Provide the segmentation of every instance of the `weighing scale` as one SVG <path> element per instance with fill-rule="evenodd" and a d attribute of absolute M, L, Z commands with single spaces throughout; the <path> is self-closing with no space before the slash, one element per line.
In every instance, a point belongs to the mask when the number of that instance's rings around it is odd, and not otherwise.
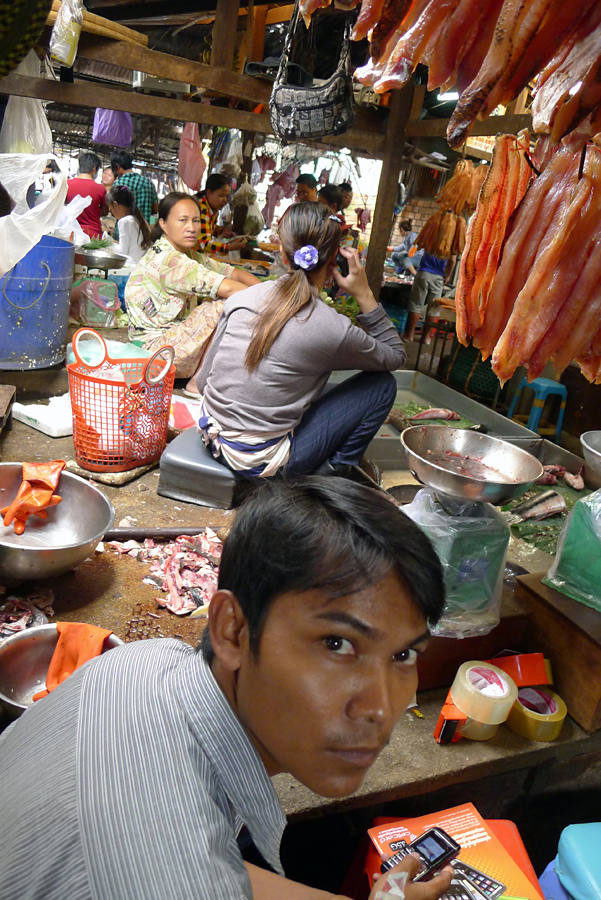
<path fill-rule="evenodd" d="M 468 430 L 432 425 L 418 425 L 407 429 L 400 435 L 409 470 L 417 480 L 426 486 L 405 511 L 430 537 L 444 567 L 447 599 L 442 620 L 433 630 L 433 634 L 460 638 L 486 634 L 497 624 L 510 530 L 509 524 L 495 507 L 520 496 L 543 474 L 542 464 L 528 452 L 503 440 Z"/>

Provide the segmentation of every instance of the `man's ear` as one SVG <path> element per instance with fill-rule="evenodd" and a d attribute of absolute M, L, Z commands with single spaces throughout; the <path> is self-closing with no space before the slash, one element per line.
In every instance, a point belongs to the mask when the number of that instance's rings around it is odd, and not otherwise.
<path fill-rule="evenodd" d="M 248 628 L 246 618 L 235 595 L 230 590 L 219 590 L 212 596 L 209 608 L 209 623 L 212 646 L 216 656 L 224 667 L 232 671 L 237 671 L 240 667 L 244 654 L 248 647 Z"/>

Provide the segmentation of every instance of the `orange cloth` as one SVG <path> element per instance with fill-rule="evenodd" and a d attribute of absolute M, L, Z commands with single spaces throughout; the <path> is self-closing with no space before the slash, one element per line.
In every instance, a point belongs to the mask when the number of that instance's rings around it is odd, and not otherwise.
<path fill-rule="evenodd" d="M 46 463 L 23 463 L 22 483 L 16 496 L 11 505 L 1 509 L 0 513 L 4 518 L 3 523 L 7 528 L 14 520 L 14 530 L 16 534 L 22 534 L 29 516 L 35 515 L 43 519 L 47 518 L 47 508 L 54 506 L 61 502 L 61 497 L 54 494 L 62 471 L 66 464 L 62 459 Z"/>
<path fill-rule="evenodd" d="M 39 692 L 32 697 L 34 701 L 46 696 L 49 692 L 53 690 L 85 662 L 101 654 L 105 639 L 113 632 L 83 623 L 57 622 L 58 640 L 48 671 L 46 682 L 46 689 Z"/>

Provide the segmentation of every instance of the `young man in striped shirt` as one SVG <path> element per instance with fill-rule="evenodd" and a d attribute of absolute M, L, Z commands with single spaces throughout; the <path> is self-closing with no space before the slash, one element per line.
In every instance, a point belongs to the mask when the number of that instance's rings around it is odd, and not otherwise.
<path fill-rule="evenodd" d="M 441 565 L 426 535 L 381 494 L 343 479 L 311 476 L 293 483 L 268 480 L 239 511 L 223 549 L 218 589 L 211 600 L 209 622 L 198 651 L 175 639 L 140 641 L 117 648 L 84 665 L 13 725 L 0 740 L 3 815 L 0 819 L 0 898 L 39 900 L 216 900 L 331 900 L 331 894 L 285 879 L 278 850 L 286 821 L 270 777 L 287 771 L 312 790 L 332 798 L 356 792 L 413 695 L 417 685 L 416 662 L 444 605 Z M 385 900 L 390 888 L 396 900 L 437 900 L 451 883 L 450 869 L 428 883 L 412 883 L 419 864 L 412 857 L 376 881 L 371 900 Z M 244 862 L 235 838 L 244 824 L 270 870 Z"/>

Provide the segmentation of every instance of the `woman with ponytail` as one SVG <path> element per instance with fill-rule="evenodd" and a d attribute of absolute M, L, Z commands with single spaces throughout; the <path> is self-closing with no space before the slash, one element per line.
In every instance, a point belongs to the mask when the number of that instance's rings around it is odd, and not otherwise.
<path fill-rule="evenodd" d="M 131 267 L 136 265 L 143 256 L 146 251 L 152 244 L 150 233 L 150 228 L 136 204 L 133 192 L 126 185 L 114 184 L 107 193 L 107 202 L 109 211 L 119 223 L 119 236 L 118 243 L 111 249 L 118 255 L 125 256 L 127 260 L 126 265 Z"/>
<path fill-rule="evenodd" d="M 335 473 L 361 461 L 364 451 L 388 415 L 396 396 L 396 381 L 390 373 L 404 364 L 404 346 L 382 306 L 376 303 L 355 249 L 340 249 L 350 265 L 346 278 L 334 265 L 341 238 L 340 221 L 318 202 L 300 202 L 288 208 L 278 227 L 283 256 L 290 271 L 275 282 L 259 284 L 233 296 L 226 302 L 212 343 L 203 360 L 196 383 L 203 396 L 199 428 L 215 456 L 227 466 L 250 477 L 281 474 L 288 478 L 313 472 Z M 360 307 L 360 329 L 323 302 L 318 294 L 332 271 L 338 284 L 355 297 Z M 331 389 L 325 388 L 332 370 L 364 370 Z"/>

